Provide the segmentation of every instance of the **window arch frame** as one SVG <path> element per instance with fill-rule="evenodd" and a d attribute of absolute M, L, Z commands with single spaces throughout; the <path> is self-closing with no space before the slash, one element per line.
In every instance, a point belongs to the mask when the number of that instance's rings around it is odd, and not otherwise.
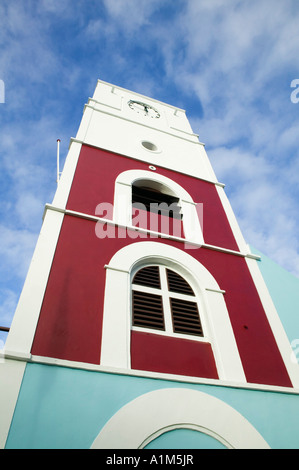
<path fill-rule="evenodd" d="M 192 198 L 190 194 L 180 185 L 171 179 L 165 176 L 155 172 L 146 170 L 126 170 L 118 175 L 115 181 L 114 199 L 113 208 L 113 223 L 129 227 L 132 226 L 132 185 L 140 180 L 146 180 L 150 182 L 155 186 L 159 185 L 165 188 L 172 195 L 178 198 L 181 209 L 184 235 L 184 240 L 191 243 L 190 249 L 193 243 L 196 248 L 204 243 L 203 233 L 197 210 L 197 203 Z"/>
<path fill-rule="evenodd" d="M 205 307 L 209 336 L 215 359 L 219 380 L 241 383 L 247 383 L 224 298 L 224 293 L 213 276 L 202 264 L 189 254 L 184 251 L 169 244 L 156 241 L 141 241 L 125 246 L 117 251 L 106 266 L 106 278 L 104 302 L 100 365 L 105 367 L 122 370 L 130 370 L 131 366 L 130 346 L 131 336 L 131 273 L 133 269 L 150 262 L 154 262 L 158 259 L 170 267 L 176 265 L 183 276 L 188 282 L 193 279 L 202 295 Z M 115 296 L 115 288 L 116 284 L 119 288 Z"/>

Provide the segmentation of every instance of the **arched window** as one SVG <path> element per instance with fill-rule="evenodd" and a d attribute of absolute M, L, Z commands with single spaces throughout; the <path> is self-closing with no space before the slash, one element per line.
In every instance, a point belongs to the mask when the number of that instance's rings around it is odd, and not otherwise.
<path fill-rule="evenodd" d="M 155 232 L 160 232 L 169 235 L 180 237 L 184 237 L 182 222 L 182 212 L 179 198 L 167 186 L 159 184 L 151 180 L 145 180 L 141 179 L 132 184 L 132 225 L 148 229 Z"/>
<path fill-rule="evenodd" d="M 138 207 L 141 203 L 147 211 L 156 213 L 160 212 L 164 215 L 181 220 L 182 218 L 181 208 L 179 202 L 179 198 L 172 194 L 170 192 L 167 188 L 160 185 L 159 186 L 150 180 L 137 180 L 132 186 L 132 201 L 133 207 Z"/>
<path fill-rule="evenodd" d="M 143 241 L 130 244 L 117 251 L 106 266 L 106 276 L 100 365 L 127 370 L 131 369 L 131 355 L 132 337 L 139 338 L 141 343 L 146 335 L 149 339 L 159 340 L 179 344 L 183 340 L 188 339 L 192 347 L 210 344 L 213 349 L 219 378 L 236 382 L 247 382 L 244 373 L 224 297 L 224 292 L 210 272 L 198 261 L 185 251 L 158 241 Z M 158 329 L 148 325 L 141 326 L 139 317 L 139 326 L 132 324 L 132 291 L 139 292 L 144 299 L 146 293 L 162 297 L 160 306 L 156 308 L 159 318 L 159 309 L 163 308 L 163 318 L 156 326 L 164 329 Z M 177 331 L 182 327 L 179 321 L 182 315 L 181 300 L 191 308 L 190 318 L 195 319 L 198 311 L 199 319 L 195 320 L 195 325 L 190 321 L 183 325 L 189 329 L 183 333 Z M 142 270 L 153 266 L 154 275 L 148 270 Z M 186 308 L 183 308 L 184 320 L 186 316 Z M 175 326 L 173 326 L 173 316 L 175 316 Z M 202 329 L 201 334 L 199 328 L 199 321 Z M 197 307 L 197 313 L 194 304 L 195 302 Z M 173 306 L 171 311 L 171 301 Z"/>
<path fill-rule="evenodd" d="M 203 337 L 203 329 L 200 318 L 198 302 L 193 289 L 185 279 L 175 271 L 163 265 L 149 265 L 138 270 L 134 276 L 132 282 L 132 326 L 138 328 L 145 328 L 163 331 L 167 334 L 176 334 L 191 335 Z"/>
<path fill-rule="evenodd" d="M 200 202 L 195 202 L 187 191 L 177 183 L 169 178 L 159 174 L 144 170 L 128 170 L 119 174 L 116 178 L 113 211 L 113 221 L 117 224 L 129 227 L 131 226 L 147 230 L 155 239 L 158 233 L 162 233 L 171 237 L 183 238 L 187 243 L 191 243 L 190 248 L 196 248 L 204 242 L 203 237 L 200 216 L 202 218 Z"/>

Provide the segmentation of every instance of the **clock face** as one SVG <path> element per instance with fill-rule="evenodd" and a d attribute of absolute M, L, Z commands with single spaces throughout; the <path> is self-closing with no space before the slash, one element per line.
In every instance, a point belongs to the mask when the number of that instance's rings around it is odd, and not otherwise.
<path fill-rule="evenodd" d="M 137 101 L 131 100 L 128 103 L 129 107 L 133 110 L 145 116 L 147 116 L 153 118 L 159 118 L 160 116 L 159 112 L 153 107 L 145 103 Z"/>

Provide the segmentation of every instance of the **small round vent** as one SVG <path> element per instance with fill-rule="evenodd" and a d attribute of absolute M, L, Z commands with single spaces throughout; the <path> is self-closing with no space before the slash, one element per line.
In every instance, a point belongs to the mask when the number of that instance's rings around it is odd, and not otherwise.
<path fill-rule="evenodd" d="M 158 151 L 158 147 L 153 143 L 149 141 L 142 141 L 141 143 L 143 147 L 147 150 L 154 152 L 157 152 Z"/>

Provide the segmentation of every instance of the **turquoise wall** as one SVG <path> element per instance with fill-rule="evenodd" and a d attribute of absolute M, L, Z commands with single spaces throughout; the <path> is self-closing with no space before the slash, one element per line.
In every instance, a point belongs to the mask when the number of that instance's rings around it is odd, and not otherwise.
<path fill-rule="evenodd" d="M 163 380 L 134 377 L 31 363 L 27 365 L 7 442 L 6 448 L 65 448 L 85 449 L 89 448 L 103 426 L 122 406 L 144 393 L 162 388 L 183 387 L 198 390 L 219 398 L 240 412 L 257 429 L 272 448 L 299 448 L 299 399 L 296 395 L 203 385 L 186 384 Z M 213 448 L 219 446 L 218 440 L 210 440 L 204 435 L 195 437 L 186 431 L 162 437 L 156 442 L 157 448 L 167 442 L 166 446 L 175 445 L 180 440 L 179 448 L 186 447 L 190 436 L 193 449 L 196 442 L 199 448 L 202 444 L 202 439 L 209 441 L 208 445 Z"/>
<path fill-rule="evenodd" d="M 294 355 L 299 363 L 299 279 L 278 265 L 259 251 L 252 247 L 251 248 L 251 252 L 261 256 L 261 261 L 258 261 L 258 265 L 265 281 L 272 299 L 289 340 L 293 347 Z"/>
<path fill-rule="evenodd" d="M 8 448 L 89 448 L 103 426 L 121 407 L 142 394 L 162 388 L 183 387 L 198 390 L 216 397 L 238 410 L 260 433 L 272 448 L 299 449 L 299 397 L 295 395 L 279 393 L 246 390 L 226 387 L 188 384 L 170 381 L 127 376 L 37 364 L 28 364 L 25 373 L 6 446 Z M 299 359 L 299 280 L 257 250 L 252 247 L 252 252 L 260 255 L 262 260 L 258 264 L 290 342 L 294 347 L 295 356 Z M 222 448 L 222 444 L 211 437 L 199 432 L 185 429 L 180 429 L 167 432 L 150 443 L 147 449 Z"/>

